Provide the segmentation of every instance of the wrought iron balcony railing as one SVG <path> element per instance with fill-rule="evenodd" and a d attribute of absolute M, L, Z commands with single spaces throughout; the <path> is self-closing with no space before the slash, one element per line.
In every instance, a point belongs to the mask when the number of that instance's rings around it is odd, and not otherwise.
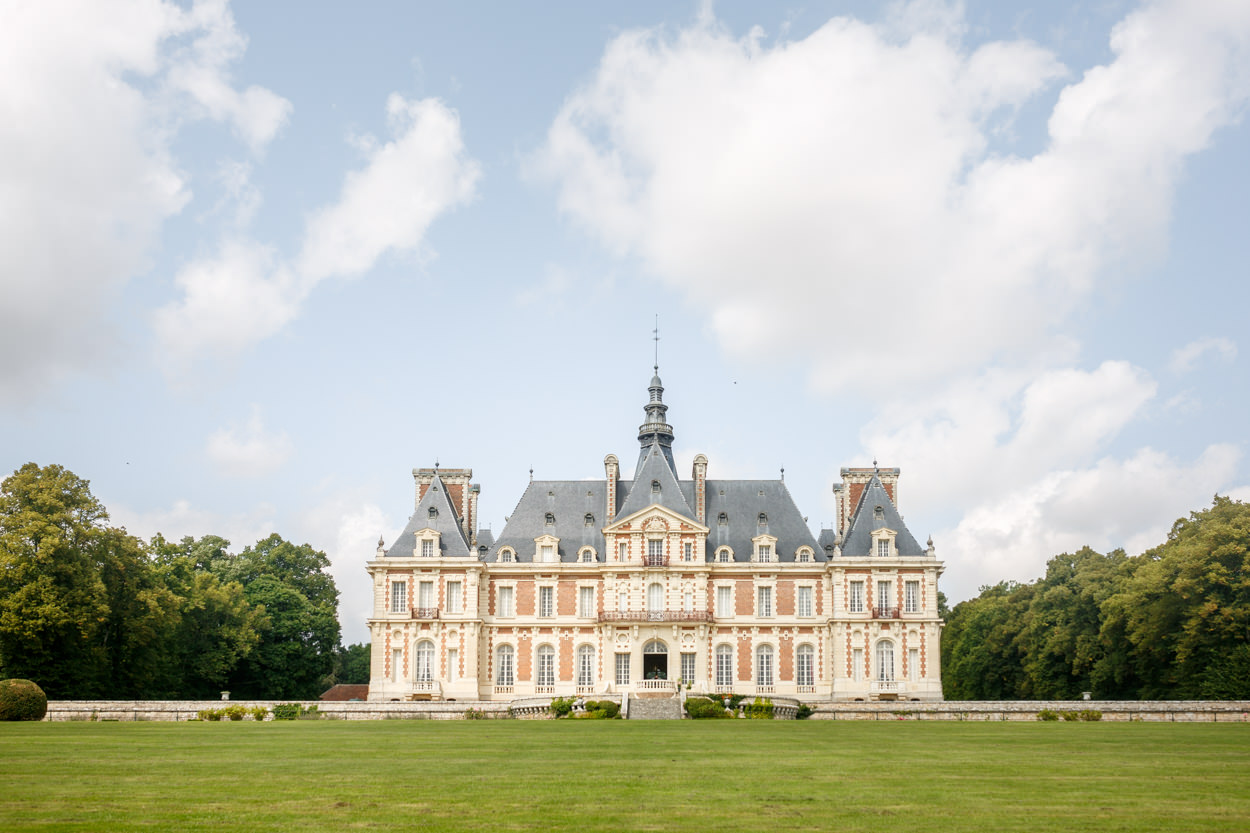
<path fill-rule="evenodd" d="M 412 618 L 417 619 L 439 619 L 439 609 L 435 607 L 412 607 Z"/>

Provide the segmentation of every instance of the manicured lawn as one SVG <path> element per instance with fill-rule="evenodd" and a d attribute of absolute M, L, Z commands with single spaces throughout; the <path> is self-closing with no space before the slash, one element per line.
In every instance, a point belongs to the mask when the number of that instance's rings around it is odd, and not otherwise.
<path fill-rule="evenodd" d="M 359 722 L 324 721 L 277 723 L 76 723 L 0 724 L 0 830 L 422 830 L 562 830 L 835 831 L 1241 831 L 1250 830 L 1250 724 L 1162 724 L 686 721 L 667 723 L 607 721 Z"/>

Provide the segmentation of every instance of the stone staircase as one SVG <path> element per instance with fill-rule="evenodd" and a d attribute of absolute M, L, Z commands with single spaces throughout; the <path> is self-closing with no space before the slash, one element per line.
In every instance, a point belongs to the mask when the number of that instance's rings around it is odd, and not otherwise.
<path fill-rule="evenodd" d="M 660 720 L 679 720 L 683 718 L 681 702 L 677 695 L 657 698 L 653 696 L 643 697 L 631 696 L 629 698 L 628 715 L 629 719 Z"/>

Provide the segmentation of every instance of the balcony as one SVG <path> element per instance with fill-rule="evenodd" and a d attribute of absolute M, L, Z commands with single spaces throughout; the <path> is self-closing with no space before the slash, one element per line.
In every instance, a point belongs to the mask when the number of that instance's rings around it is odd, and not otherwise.
<path fill-rule="evenodd" d="M 637 681 L 634 685 L 635 692 L 675 692 L 677 689 L 676 681 L 664 679 L 644 679 Z"/>
<path fill-rule="evenodd" d="M 610 622 L 712 622 L 712 615 L 707 611 L 612 611 L 600 613 L 597 620 L 601 623 Z"/>
<path fill-rule="evenodd" d="M 643 565 L 646 567 L 664 567 L 668 565 L 668 560 L 667 556 L 661 555 L 654 555 L 648 554 L 643 557 Z"/>
<path fill-rule="evenodd" d="M 441 697 L 441 686 L 440 682 L 432 680 L 425 681 L 416 681 L 411 684 L 411 693 L 416 696 L 435 698 Z"/>
<path fill-rule="evenodd" d="M 901 612 L 898 607 L 877 607 L 872 610 L 872 618 L 877 619 L 901 619 Z"/>
<path fill-rule="evenodd" d="M 899 681 L 887 680 L 876 680 L 871 682 L 870 691 L 873 694 L 897 694 L 900 689 Z"/>
<path fill-rule="evenodd" d="M 431 620 L 439 618 L 439 609 L 435 607 L 414 607 L 412 610 L 412 618 L 420 620 Z"/>

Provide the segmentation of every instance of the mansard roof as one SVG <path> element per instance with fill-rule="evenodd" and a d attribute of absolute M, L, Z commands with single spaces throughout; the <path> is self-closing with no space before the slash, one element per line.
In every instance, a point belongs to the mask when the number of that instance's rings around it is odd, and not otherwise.
<path fill-rule="evenodd" d="M 559 538 L 558 555 L 561 562 L 569 563 L 577 561 L 578 551 L 585 546 L 592 546 L 603 561 L 604 539 L 602 532 L 606 502 L 606 482 L 602 479 L 570 481 L 531 481 L 484 560 L 492 562 L 498 561 L 498 551 L 507 546 L 514 551 L 518 562 L 532 562 L 536 539 L 546 534 Z M 587 514 L 592 518 L 587 527 Z"/>
<path fill-rule="evenodd" d="M 792 562 L 799 547 L 806 546 L 812 548 L 814 561 L 826 561 L 825 553 L 819 547 L 783 481 L 777 480 L 707 480 L 706 485 L 707 525 L 710 529 L 705 549 L 710 560 L 719 547 L 728 546 L 733 550 L 735 563 L 751 561 L 753 549 L 752 539 L 761 535 L 776 537 L 775 551 L 780 562 Z"/>
<path fill-rule="evenodd" d="M 415 532 L 429 528 L 439 533 L 440 555 L 446 557 L 467 557 L 476 554 L 471 551 L 460 524 L 460 519 L 447 495 L 446 487 L 440 477 L 436 474 L 400 536 L 387 552 L 387 557 L 411 557 L 415 555 Z M 431 508 L 435 510 L 434 516 L 430 512 Z"/>
<path fill-rule="evenodd" d="M 927 554 L 908 530 L 879 477 L 874 474 L 861 496 L 850 522 L 842 547 L 842 555 L 848 557 L 862 557 L 872 555 L 872 533 L 877 529 L 886 528 L 895 532 L 895 548 L 899 556 L 922 556 Z"/>
<path fill-rule="evenodd" d="M 695 513 L 691 507 L 693 500 L 687 500 L 659 441 L 652 441 L 641 459 L 633 481 L 636 487 L 631 489 L 616 517 L 626 517 L 650 506 L 658 504 L 687 518 L 694 519 Z M 653 485 L 658 484 L 658 492 Z"/>

